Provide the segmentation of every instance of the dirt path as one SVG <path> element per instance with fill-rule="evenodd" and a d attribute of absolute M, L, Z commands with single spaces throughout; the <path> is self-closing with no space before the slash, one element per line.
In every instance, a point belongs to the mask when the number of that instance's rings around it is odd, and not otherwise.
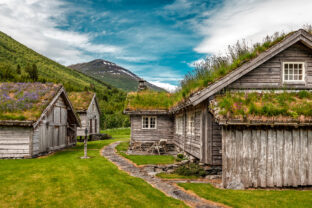
<path fill-rule="evenodd" d="M 204 199 L 200 197 L 177 186 L 175 183 L 167 181 L 162 180 L 156 177 L 149 176 L 146 171 L 139 167 L 133 164 L 132 162 L 121 156 L 116 152 L 115 147 L 121 142 L 115 142 L 105 147 L 101 150 L 101 154 L 117 166 L 122 170 L 126 172 L 132 176 L 141 178 L 151 185 L 164 193 L 169 196 L 183 201 L 188 205 L 192 207 L 201 208 L 210 208 L 225 207 L 218 204 Z"/>

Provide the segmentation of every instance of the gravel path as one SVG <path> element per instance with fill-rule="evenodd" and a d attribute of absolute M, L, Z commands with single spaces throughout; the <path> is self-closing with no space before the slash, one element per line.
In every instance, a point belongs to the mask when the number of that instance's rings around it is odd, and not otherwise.
<path fill-rule="evenodd" d="M 201 208 L 210 208 L 225 207 L 204 199 L 179 187 L 175 183 L 171 182 L 162 180 L 159 178 L 151 176 L 143 169 L 137 166 L 133 163 L 125 158 L 121 156 L 116 152 L 115 147 L 121 142 L 115 142 L 105 147 L 101 150 L 101 154 L 117 166 L 122 170 L 126 172 L 132 176 L 141 178 L 154 187 L 161 191 L 167 195 L 172 197 L 184 201 L 188 205 L 192 207 Z"/>

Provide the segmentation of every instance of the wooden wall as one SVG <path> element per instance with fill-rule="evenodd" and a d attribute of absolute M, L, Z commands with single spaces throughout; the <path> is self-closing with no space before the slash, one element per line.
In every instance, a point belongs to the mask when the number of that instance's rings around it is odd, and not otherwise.
<path fill-rule="evenodd" d="M 290 186 L 294 187 L 301 186 L 312 185 L 312 129 L 304 128 L 287 128 L 251 127 L 247 128 L 231 127 L 222 127 L 223 147 L 223 166 L 222 170 L 223 184 L 225 188 L 231 183 L 241 182 L 246 187 L 286 187 Z"/>
<path fill-rule="evenodd" d="M 95 102 L 95 98 L 93 98 L 86 112 L 87 113 L 79 113 L 79 115 L 81 122 L 81 127 L 78 127 L 77 130 L 77 136 L 85 136 L 85 128 L 88 128 L 88 133 L 91 134 L 96 134 L 100 133 L 100 115 L 99 110 Z M 92 123 L 92 131 L 90 128 L 90 120 Z M 95 132 L 95 125 L 97 126 Z M 95 123 L 95 119 L 97 120 Z M 94 104 L 94 108 L 93 106 Z"/>
<path fill-rule="evenodd" d="M 32 142 L 33 140 L 32 148 L 33 146 L 33 155 L 36 155 L 40 153 L 63 148 L 70 144 L 67 137 L 67 120 L 68 122 L 67 106 L 64 102 L 63 98 L 59 97 L 54 105 L 47 114 L 46 116 L 34 130 L 33 137 Z"/>
<path fill-rule="evenodd" d="M 177 147 L 199 159 L 202 162 L 210 165 L 214 165 L 218 166 L 222 165 L 222 157 L 221 146 L 222 148 L 221 139 L 222 141 L 221 132 L 221 128 L 213 119 L 212 115 L 208 111 L 208 105 L 204 104 L 192 109 L 188 109 L 181 113 L 175 115 L 176 118 L 182 116 L 183 120 L 183 131 L 182 135 L 176 133 L 174 129 L 174 142 Z M 195 112 L 195 134 L 191 136 L 187 134 L 187 126 L 186 115 L 190 112 Z M 176 127 L 175 122 L 173 127 Z"/>
<path fill-rule="evenodd" d="M 230 85 L 226 88 L 244 89 L 242 88 L 259 89 L 277 88 L 290 87 L 300 89 L 312 88 L 312 62 L 311 49 L 308 48 L 301 43 L 297 43 L 287 49 L 274 57 L 268 61 L 247 74 Z M 282 80 L 282 61 L 296 61 L 305 62 L 305 67 L 306 72 L 305 77 L 306 84 L 283 85 Z"/>
<path fill-rule="evenodd" d="M 132 115 L 130 116 L 131 122 L 131 140 L 134 141 L 141 142 L 158 141 L 161 139 L 167 139 L 172 141 L 173 137 L 173 121 L 171 116 L 167 115 L 157 115 L 157 128 L 155 129 L 142 129 L 142 116 L 140 115 Z"/>
<path fill-rule="evenodd" d="M 0 158 L 15 158 L 30 157 L 30 148 L 29 150 L 30 143 L 29 143 L 31 135 L 32 130 L 31 128 L 19 127 L 0 127 Z"/>

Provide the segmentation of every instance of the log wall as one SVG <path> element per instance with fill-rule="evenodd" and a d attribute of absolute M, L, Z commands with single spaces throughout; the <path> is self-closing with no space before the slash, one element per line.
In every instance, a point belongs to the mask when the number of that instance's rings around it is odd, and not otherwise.
<path fill-rule="evenodd" d="M 222 127 L 223 147 L 223 166 L 222 170 L 223 184 L 225 188 L 234 183 L 241 183 L 246 187 L 292 187 L 312 185 L 312 129 L 302 127 L 298 128 L 274 127 L 275 128 L 263 127 L 250 127 L 246 128 L 232 127 Z"/>
<path fill-rule="evenodd" d="M 151 142 L 158 141 L 161 139 L 167 139 L 168 141 L 172 141 L 173 139 L 173 121 L 171 116 L 167 115 L 154 115 L 157 116 L 157 125 L 156 123 L 157 128 L 155 129 L 142 129 L 142 116 L 140 115 L 132 115 L 130 116 L 131 122 L 131 140 L 137 142 Z"/>
<path fill-rule="evenodd" d="M 312 86 L 312 64 L 311 49 L 308 48 L 301 43 L 297 43 L 283 51 L 268 61 L 245 75 L 241 78 L 229 85 L 228 88 L 242 89 L 244 88 L 257 89 L 261 89 L 280 88 L 289 87 L 299 89 L 310 89 Z M 282 62 L 286 61 L 299 61 L 305 63 L 305 83 L 301 84 L 283 84 L 282 79 Z"/>

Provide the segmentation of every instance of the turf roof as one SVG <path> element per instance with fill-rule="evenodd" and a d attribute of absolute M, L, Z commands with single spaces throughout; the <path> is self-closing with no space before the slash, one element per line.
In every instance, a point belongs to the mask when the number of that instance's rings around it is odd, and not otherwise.
<path fill-rule="evenodd" d="M 240 121 L 256 120 L 263 121 L 272 119 L 286 122 L 291 120 L 306 121 L 312 121 L 312 93 L 307 91 L 291 92 L 276 92 L 272 91 L 270 92 L 264 92 L 260 93 L 256 92 L 247 93 L 243 92 L 228 92 L 222 95 L 217 95 L 215 99 L 210 103 L 210 108 L 217 118 L 223 120 L 242 120 Z"/>
<path fill-rule="evenodd" d="M 172 106 L 175 99 L 174 94 L 163 92 L 159 92 L 148 90 L 144 90 L 146 91 L 134 92 L 128 93 L 125 106 L 125 110 L 127 111 L 148 110 L 167 110 Z"/>
<path fill-rule="evenodd" d="M 85 91 L 83 92 L 72 92 L 68 93 L 69 100 L 70 100 L 75 110 L 79 112 L 80 111 L 86 111 L 88 108 L 91 102 L 93 97 L 94 97 L 94 92 Z"/>
<path fill-rule="evenodd" d="M 0 120 L 5 121 L 5 120 L 30 121 L 34 121 L 38 120 L 43 111 L 53 99 L 62 86 L 58 84 L 49 83 L 45 84 L 39 83 L 0 83 Z"/>

